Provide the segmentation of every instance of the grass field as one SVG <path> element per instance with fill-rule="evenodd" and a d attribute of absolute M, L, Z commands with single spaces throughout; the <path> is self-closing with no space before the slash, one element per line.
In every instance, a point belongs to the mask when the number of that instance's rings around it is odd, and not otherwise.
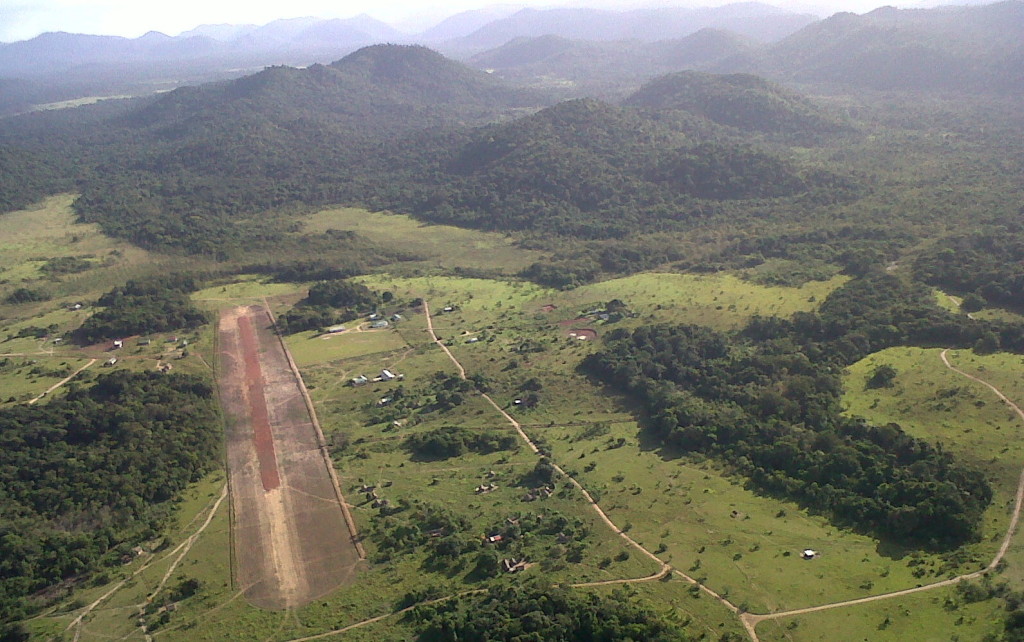
<path fill-rule="evenodd" d="M 367 324 L 361 320 L 346 324 L 350 329 L 342 333 L 324 334 L 314 331 L 303 332 L 288 336 L 286 342 L 298 365 L 303 366 L 361 356 L 399 351 L 408 347 L 401 334 L 394 328 L 375 329 L 359 328 L 358 326 Z"/>
<path fill-rule="evenodd" d="M 991 557 L 1006 529 L 1008 507 L 1012 505 L 1018 478 L 1024 468 L 1024 424 L 989 389 L 947 369 L 941 362 L 939 349 L 893 348 L 873 355 L 850 367 L 844 380 L 846 393 L 843 398 L 849 414 L 861 416 L 880 424 L 895 422 L 910 434 L 933 443 L 941 443 L 946 450 L 983 469 L 995 491 L 992 507 L 986 514 L 983 543 L 968 548 Z M 1022 362 L 1019 356 L 1010 358 L 1006 355 L 979 356 L 972 353 L 950 351 L 949 356 L 951 363 L 998 386 L 1018 379 Z M 893 366 L 899 372 L 891 388 L 866 389 L 865 382 L 875 368 L 883 364 Z M 1024 391 L 1012 383 L 1004 393 L 1013 398 Z"/>
<path fill-rule="evenodd" d="M 212 285 L 193 293 L 191 298 L 197 302 L 205 302 L 215 307 L 225 304 L 243 304 L 247 302 L 260 302 L 265 298 L 272 298 L 300 294 L 304 295 L 306 288 L 301 284 L 275 282 L 266 277 L 258 275 L 238 275 L 222 283 Z"/>
<path fill-rule="evenodd" d="M 838 640 L 853 642 L 901 642 L 909 640 L 916 642 L 973 642 L 1001 632 L 1003 615 L 999 602 L 995 600 L 967 603 L 958 594 L 955 588 L 943 588 L 935 590 L 878 602 L 845 607 L 766 622 L 758 626 L 757 631 L 762 642 L 832 642 Z"/>
<path fill-rule="evenodd" d="M 372 212 L 356 208 L 334 208 L 317 212 L 304 220 L 304 230 L 310 233 L 322 233 L 332 229 L 354 231 L 388 248 L 423 256 L 423 261 L 414 262 L 410 266 L 455 268 L 459 267 L 497 270 L 506 273 L 518 272 L 541 257 L 540 253 L 516 247 L 510 238 L 502 234 L 483 232 L 449 226 L 424 224 L 406 215 Z"/>
<path fill-rule="evenodd" d="M 70 297 L 93 298 L 117 283 L 164 269 L 173 260 L 147 252 L 125 242 L 105 236 L 96 225 L 76 223 L 71 204 L 76 196 L 67 194 L 50 197 L 30 209 L 0 214 L 0 301 L 16 288 L 25 287 L 41 290 L 60 300 Z M 86 259 L 95 266 L 83 272 L 61 276 L 47 276 L 39 270 L 48 258 L 77 257 Z M 0 305 L 0 316 L 7 316 L 10 307 Z M 28 310 L 36 312 L 31 305 Z"/>
<path fill-rule="evenodd" d="M 997 492 L 985 519 L 983 540 L 949 556 L 898 550 L 866 536 L 842 529 L 790 502 L 757 495 L 717 462 L 660 448 L 645 436 L 642 415 L 625 398 L 602 389 L 577 369 L 611 329 L 663 322 L 707 324 L 720 329 L 738 328 L 754 314 L 785 316 L 815 307 L 846 280 L 842 275 L 796 288 L 760 286 L 731 274 L 695 275 L 644 273 L 562 292 L 519 281 L 382 274 L 359 277 L 359 282 L 396 296 L 382 313 L 400 312 L 405 319 L 386 330 L 350 331 L 325 337 L 307 331 L 286 337 L 320 416 L 342 486 L 371 558 L 354 583 L 287 614 L 249 607 L 232 581 L 229 513 L 226 501 L 184 558 L 162 556 L 126 584 L 88 618 L 79 640 L 144 639 L 137 625 L 138 612 L 167 575 L 162 594 L 192 578 L 202 587 L 148 633 L 156 640 L 287 640 L 328 631 L 389 612 L 410 601 L 539 577 L 561 583 L 638 578 L 658 569 L 598 519 L 580 495 L 562 479 L 549 499 L 526 502 L 521 479 L 538 461 L 526 448 L 433 461 L 414 458 L 404 445 L 408 436 L 449 425 L 514 435 L 507 421 L 472 390 L 449 410 L 435 407 L 441 373 L 454 374 L 452 361 L 431 341 L 417 297 L 429 301 L 436 330 L 469 373 L 483 378 L 494 400 L 521 421 L 526 432 L 596 497 L 612 520 L 648 550 L 754 613 L 804 607 L 905 588 L 980 568 L 989 561 L 1007 524 L 1007 509 L 1024 461 L 1024 427 L 990 391 L 944 368 L 936 350 L 898 348 L 878 353 L 850 367 L 844 377 L 846 411 L 880 423 L 892 421 L 984 469 Z M 74 329 L 90 310 L 69 311 L 68 301 L 93 298 L 138 267 L 142 271 L 162 269 L 160 259 L 104 238 L 95 228 L 74 224 L 66 195 L 32 210 L 0 216 L 0 277 L 0 295 L 22 285 L 44 288 L 59 297 L 45 303 L 0 307 L 0 339 L 30 326 Z M 390 502 L 429 502 L 467 520 L 466 537 L 481 538 L 515 516 L 559 514 L 586 527 L 585 549 L 579 561 L 569 561 L 555 533 L 533 533 L 501 552 L 526 557 L 538 567 L 483 582 L 472 573 L 476 554 L 442 569 L 429 565 L 424 549 L 384 551 L 372 533 L 383 522 L 358 487 L 375 483 Z M 965 604 L 951 588 L 915 596 L 762 623 L 762 640 L 977 640 L 999 628 L 998 601 Z M 349 228 L 384 245 L 426 257 L 412 268 L 469 267 L 512 273 L 537 259 L 502 236 L 421 224 L 407 217 L 332 208 L 306 218 L 306 232 Z M 1 400 L 33 396 L 93 356 L 106 357 L 103 347 L 83 349 L 31 338 L 0 342 L 0 353 L 18 353 L 0 373 Z M 706 595 L 695 595 L 677 578 L 628 586 L 625 590 L 708 640 L 743 632 L 736 617 Z M 114 368 L 151 369 L 166 361 L 178 372 L 210 373 L 215 343 L 211 324 L 189 335 L 188 357 L 163 334 L 147 345 L 127 342 Z M 193 294 L 193 300 L 210 311 L 270 298 L 278 314 L 304 296 L 306 284 L 279 284 L 251 274 L 224 280 Z M 1021 356 L 950 352 L 954 364 L 999 386 L 1011 399 L 1024 400 Z M 105 581 L 81 588 L 58 609 L 30 623 L 35 636 L 57 636 L 77 612 L 145 562 L 141 559 L 109 571 Z M 177 509 L 165 552 L 183 542 L 224 483 L 223 473 L 215 473 L 189 491 Z M 39 257 L 96 255 L 111 264 L 52 281 L 41 279 Z M 342 640 L 407 640 L 415 635 L 411 622 L 390 618 L 337 637 Z M 1017 538 L 1000 577 L 1024 589 L 1024 544 Z M 894 387 L 867 391 L 863 381 L 883 362 L 899 371 Z M 621 299 L 632 314 L 612 325 L 585 313 Z M 348 385 L 358 373 L 372 378 L 386 367 L 404 380 Z M 572 327 L 595 329 L 597 342 L 566 337 Z M 539 402 L 529 409 L 513 401 L 534 390 Z M 474 488 L 485 481 L 498 484 L 495 491 L 477 495 Z M 804 547 L 822 553 L 813 562 L 799 559 Z M 83 380 L 109 370 L 97 362 Z M 952 308 L 944 293 L 936 300 Z"/>

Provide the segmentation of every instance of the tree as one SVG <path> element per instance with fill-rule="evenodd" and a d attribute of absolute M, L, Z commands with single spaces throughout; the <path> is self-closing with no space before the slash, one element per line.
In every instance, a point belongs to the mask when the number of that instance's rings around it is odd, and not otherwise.
<path fill-rule="evenodd" d="M 897 370 L 889 364 L 883 364 L 876 367 L 866 381 L 866 387 L 870 389 L 892 387 L 894 381 L 898 374 Z"/>

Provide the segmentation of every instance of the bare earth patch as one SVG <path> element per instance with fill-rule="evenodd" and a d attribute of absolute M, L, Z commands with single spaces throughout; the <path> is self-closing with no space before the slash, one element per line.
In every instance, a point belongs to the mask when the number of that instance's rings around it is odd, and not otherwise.
<path fill-rule="evenodd" d="M 227 423 L 226 439 L 232 504 L 233 562 L 234 580 L 250 603 L 270 610 L 299 607 L 333 590 L 353 577 L 359 558 L 320 447 L 319 440 L 296 379 L 273 329 L 268 311 L 260 305 L 225 310 L 219 324 L 218 385 Z"/>

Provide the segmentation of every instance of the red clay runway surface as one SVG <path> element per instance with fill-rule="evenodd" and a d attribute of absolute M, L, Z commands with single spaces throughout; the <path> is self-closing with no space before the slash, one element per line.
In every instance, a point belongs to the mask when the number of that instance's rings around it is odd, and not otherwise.
<path fill-rule="evenodd" d="M 233 568 L 235 583 L 252 605 L 272 609 L 296 608 L 326 594 L 352 578 L 359 558 L 299 386 L 264 306 L 249 306 L 223 311 L 219 324 L 218 384 L 226 421 L 226 441 L 232 509 Z"/>

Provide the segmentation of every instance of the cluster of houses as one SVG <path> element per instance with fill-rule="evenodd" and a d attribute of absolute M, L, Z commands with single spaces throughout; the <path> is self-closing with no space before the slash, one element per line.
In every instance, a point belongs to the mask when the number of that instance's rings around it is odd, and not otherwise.
<path fill-rule="evenodd" d="M 371 379 L 362 374 L 352 378 L 349 383 L 355 387 L 365 385 L 371 382 L 377 383 L 382 382 L 387 382 L 395 380 L 400 381 L 404 380 L 404 374 L 399 373 L 397 374 L 388 369 L 383 369 L 380 374 Z M 386 402 L 383 398 L 379 405 L 385 405 L 391 401 L 389 397 Z"/>
<path fill-rule="evenodd" d="M 387 508 L 391 505 L 388 499 L 379 497 L 377 490 L 377 486 L 373 486 L 364 484 L 357 490 L 365 495 L 366 502 L 370 504 L 372 508 Z M 384 486 L 391 486 L 390 481 L 384 484 Z"/>
<path fill-rule="evenodd" d="M 549 486 L 543 486 L 541 487 L 529 490 L 522 498 L 522 501 L 527 502 L 531 502 L 540 499 L 547 499 L 554 493 L 553 489 Z"/>
<path fill-rule="evenodd" d="M 389 327 L 390 323 L 397 323 L 403 321 L 404 317 L 400 313 L 391 314 L 390 319 L 385 319 L 383 315 L 375 312 L 368 317 L 371 329 L 381 329 Z"/>

